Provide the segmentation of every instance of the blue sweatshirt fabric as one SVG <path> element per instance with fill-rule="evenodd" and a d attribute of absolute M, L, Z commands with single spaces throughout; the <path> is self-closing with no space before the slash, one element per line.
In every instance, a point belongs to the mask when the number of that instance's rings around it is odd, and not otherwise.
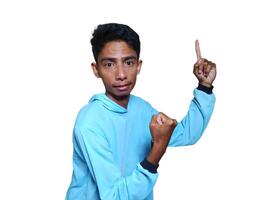
<path fill-rule="evenodd" d="M 136 96 L 130 95 L 129 101 L 127 109 L 115 103 L 104 94 L 97 94 L 92 97 L 87 105 L 82 108 L 78 114 L 75 124 L 73 134 L 73 144 L 74 148 L 73 157 L 73 173 L 71 182 L 66 195 L 66 200 L 153 200 L 153 188 L 159 173 L 152 173 L 140 164 L 147 156 L 150 151 L 152 138 L 150 132 L 149 125 L 152 115 L 159 113 L 149 103 Z M 172 135 L 169 146 L 181 146 L 194 144 L 201 136 L 207 125 L 213 111 L 215 100 L 214 94 L 208 94 L 195 88 L 194 93 L 194 97 L 190 104 L 187 115 L 178 123 Z"/>

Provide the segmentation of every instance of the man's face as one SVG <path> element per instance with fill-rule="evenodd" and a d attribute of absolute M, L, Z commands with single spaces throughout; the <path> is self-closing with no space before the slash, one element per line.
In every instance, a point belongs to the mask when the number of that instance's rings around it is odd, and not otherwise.
<path fill-rule="evenodd" d="M 105 44 L 105 45 L 99 54 L 97 61 L 97 63 L 92 63 L 92 68 L 96 76 L 101 78 L 104 84 L 106 91 L 107 96 L 108 96 L 114 100 L 117 101 L 128 97 L 135 85 L 137 75 L 140 71 L 142 63 L 142 61 L 138 60 L 136 52 L 125 42 L 120 40 L 118 41 L 112 41 Z"/>

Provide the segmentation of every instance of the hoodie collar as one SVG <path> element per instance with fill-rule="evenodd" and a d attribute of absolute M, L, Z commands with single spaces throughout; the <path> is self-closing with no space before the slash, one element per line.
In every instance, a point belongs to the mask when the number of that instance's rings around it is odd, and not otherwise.
<path fill-rule="evenodd" d="M 111 111 L 118 113 L 126 113 L 127 111 L 127 109 L 121 106 L 112 100 L 103 93 L 99 94 L 97 94 L 93 96 L 92 97 L 89 101 L 89 102 L 100 101 L 104 107 Z M 129 108 L 129 104 L 131 99 L 131 95 L 130 94 L 128 105 L 127 107 Z"/>

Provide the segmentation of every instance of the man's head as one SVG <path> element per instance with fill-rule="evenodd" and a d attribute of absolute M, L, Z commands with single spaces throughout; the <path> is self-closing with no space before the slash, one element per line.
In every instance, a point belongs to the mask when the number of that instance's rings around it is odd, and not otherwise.
<path fill-rule="evenodd" d="M 95 60 L 95 63 L 91 64 L 94 73 L 96 77 L 101 78 L 104 84 L 106 91 L 106 95 L 112 99 L 119 104 L 123 105 L 127 104 L 129 95 L 134 87 L 135 86 L 137 74 L 139 73 L 141 68 L 142 62 L 139 58 L 140 50 L 140 43 L 138 34 L 132 30 L 129 26 L 121 24 L 107 24 L 99 25 L 95 30 L 93 34 L 93 38 L 91 40 L 92 48 Z"/>
<path fill-rule="evenodd" d="M 93 36 L 91 40 L 92 49 L 95 60 L 97 63 L 98 56 L 105 44 L 112 41 L 121 40 L 125 42 L 135 50 L 135 51 L 139 60 L 140 50 L 140 44 L 139 35 L 132 29 L 128 26 L 123 24 L 111 23 L 107 23 L 109 24 L 102 24 L 97 26 L 92 35 Z"/>

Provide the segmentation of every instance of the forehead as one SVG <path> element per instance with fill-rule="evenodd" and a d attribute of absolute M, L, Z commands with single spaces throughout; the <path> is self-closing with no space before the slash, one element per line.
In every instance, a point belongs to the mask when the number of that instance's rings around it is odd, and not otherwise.
<path fill-rule="evenodd" d="M 104 46 L 99 54 L 99 58 L 107 57 L 108 58 L 119 58 L 132 56 L 137 57 L 137 55 L 134 49 L 125 42 L 123 41 L 110 41 L 112 42 L 107 42 Z"/>

